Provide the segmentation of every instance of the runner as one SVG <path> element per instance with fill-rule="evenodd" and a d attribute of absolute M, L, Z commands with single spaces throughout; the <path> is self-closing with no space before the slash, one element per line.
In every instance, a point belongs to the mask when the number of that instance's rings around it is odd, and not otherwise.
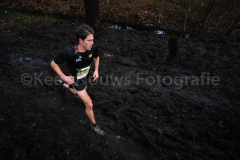
<path fill-rule="evenodd" d="M 99 65 L 99 61 L 98 48 L 94 44 L 93 39 L 94 41 L 94 29 L 88 25 L 83 24 L 76 28 L 75 33 L 77 40 L 79 44 L 75 46 L 69 48 L 64 51 L 60 54 L 51 62 L 51 66 L 54 70 L 60 77 L 63 80 L 60 80 L 64 87 L 69 89 L 73 94 L 78 96 L 82 100 L 85 105 L 86 109 L 86 113 L 91 123 L 91 129 L 95 131 L 98 135 L 105 135 L 104 131 L 97 125 L 94 115 L 93 108 L 93 104 L 91 99 L 86 90 L 87 88 L 87 84 L 89 76 L 89 72 L 92 61 L 94 61 L 94 65 L 95 69 L 93 75 L 93 82 L 99 77 L 98 69 Z M 65 75 L 62 71 L 59 64 L 66 63 L 68 64 L 70 75 Z"/>

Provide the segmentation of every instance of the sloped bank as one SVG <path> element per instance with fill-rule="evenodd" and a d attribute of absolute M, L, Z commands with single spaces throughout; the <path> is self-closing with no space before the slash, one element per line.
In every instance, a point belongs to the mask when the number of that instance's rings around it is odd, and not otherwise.
<path fill-rule="evenodd" d="M 74 24 L 58 24 L 49 28 L 33 29 L 4 34 L 0 39 L 1 45 L 1 89 L 0 93 L 2 104 L 0 109 L 1 121 L 0 125 L 2 130 L 0 134 L 1 145 L 0 158 L 7 159 L 153 159 L 239 159 L 239 140 L 238 134 L 240 130 L 239 121 L 239 71 L 235 56 L 227 54 L 237 46 L 226 40 L 212 38 L 207 36 L 191 37 L 187 39 L 172 37 L 141 31 L 106 29 L 99 29 L 95 37 L 95 42 L 99 47 L 101 51 L 100 77 L 97 83 L 88 86 L 89 93 L 93 100 L 95 113 L 97 121 L 108 134 L 103 138 L 96 135 L 89 129 L 89 123 L 85 114 L 84 107 L 80 100 L 73 96 L 60 86 L 43 82 L 46 76 L 55 78 L 55 74 L 49 66 L 50 61 L 67 46 L 75 44 L 73 33 Z M 27 85 L 23 84 L 21 77 L 27 73 L 38 79 Z"/>

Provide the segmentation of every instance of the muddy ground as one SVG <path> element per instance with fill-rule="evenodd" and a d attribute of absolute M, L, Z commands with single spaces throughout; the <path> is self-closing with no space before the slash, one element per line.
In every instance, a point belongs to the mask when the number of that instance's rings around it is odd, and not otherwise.
<path fill-rule="evenodd" d="M 153 32 L 109 29 L 98 29 L 95 38 L 95 43 L 101 51 L 100 76 L 97 83 L 89 83 L 88 91 L 93 100 L 96 119 L 98 123 L 107 135 L 103 137 L 96 135 L 90 128 L 90 124 L 85 113 L 85 109 L 82 102 L 68 91 L 55 83 L 56 74 L 49 65 L 52 59 L 60 53 L 63 49 L 76 43 L 73 31 L 76 24 L 62 23 L 48 27 L 32 28 L 14 32 L 1 33 L 0 40 L 0 80 L 0 97 L 1 101 L 0 110 L 0 159 L 30 159 L 48 160 L 59 159 L 76 160 L 80 159 L 89 160 L 97 159 L 132 160 L 168 160 L 172 159 L 199 160 L 213 159 L 220 160 L 236 160 L 240 158 L 240 108 L 239 97 L 240 93 L 239 60 L 236 56 L 240 45 L 223 38 L 216 38 L 198 34 L 194 36 L 190 34 L 187 40 L 184 35 L 177 38 L 173 35 L 158 35 Z M 63 69 L 67 72 L 66 66 L 62 65 Z"/>

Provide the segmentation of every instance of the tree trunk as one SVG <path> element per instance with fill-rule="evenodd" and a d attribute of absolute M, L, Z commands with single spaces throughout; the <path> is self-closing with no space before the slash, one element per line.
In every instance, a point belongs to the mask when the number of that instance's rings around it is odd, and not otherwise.
<path fill-rule="evenodd" d="M 162 10 L 164 5 L 164 1 L 163 0 L 160 7 L 160 2 L 157 2 L 157 0 L 154 0 L 156 6 L 158 11 L 158 24 L 160 24 L 162 15 Z"/>
<path fill-rule="evenodd" d="M 182 0 L 181 3 L 181 11 L 185 8 L 186 4 L 186 0 Z"/>
<path fill-rule="evenodd" d="M 205 24 L 207 23 L 210 16 L 212 10 L 214 6 L 216 0 L 212 0 L 208 9 L 207 10 L 205 17 L 203 21 L 204 25 Z"/>
<path fill-rule="evenodd" d="M 83 7 L 84 9 L 83 5 L 82 0 L 80 0 L 79 3 L 79 12 L 80 16 L 83 16 Z"/>
<path fill-rule="evenodd" d="M 67 9 L 69 12 L 70 8 L 70 0 L 68 0 L 67 3 Z"/>
<path fill-rule="evenodd" d="M 232 9 L 232 12 L 236 4 L 236 0 L 233 0 L 231 11 Z"/>
<path fill-rule="evenodd" d="M 240 15 L 235 21 L 229 30 L 228 29 L 227 35 L 231 35 L 240 21 Z"/>
<path fill-rule="evenodd" d="M 186 31 L 187 20 L 189 16 L 189 12 L 187 12 L 186 15 L 183 28 L 184 30 L 185 33 Z"/>
<path fill-rule="evenodd" d="M 96 29 L 96 23 L 97 19 L 99 16 L 99 4 L 98 0 L 84 0 L 85 16 L 85 22 L 90 25 L 94 28 Z"/>
<path fill-rule="evenodd" d="M 191 8 L 193 4 L 193 0 L 189 0 L 189 6 L 188 10 L 191 11 Z"/>

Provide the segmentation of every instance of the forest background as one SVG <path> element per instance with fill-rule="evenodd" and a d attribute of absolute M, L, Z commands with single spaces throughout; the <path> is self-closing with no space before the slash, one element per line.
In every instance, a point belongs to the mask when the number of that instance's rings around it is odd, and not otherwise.
<path fill-rule="evenodd" d="M 238 42 L 240 29 L 239 23 L 240 19 L 240 0 L 231 0 L 227 1 L 221 0 L 144 0 L 84 0 L 14 0 L 10 1 L 6 0 L 0 0 L 0 31 L 9 31 L 15 29 L 27 28 L 27 27 L 47 25 L 62 20 L 69 20 L 75 22 L 84 21 L 85 15 L 86 2 L 93 6 L 99 7 L 91 12 L 96 12 L 95 24 L 99 26 L 115 24 L 121 24 L 124 26 L 130 26 L 134 29 L 143 29 L 152 28 L 166 30 L 171 30 L 187 32 L 207 33 L 210 34 L 221 35 L 234 37 Z"/>

